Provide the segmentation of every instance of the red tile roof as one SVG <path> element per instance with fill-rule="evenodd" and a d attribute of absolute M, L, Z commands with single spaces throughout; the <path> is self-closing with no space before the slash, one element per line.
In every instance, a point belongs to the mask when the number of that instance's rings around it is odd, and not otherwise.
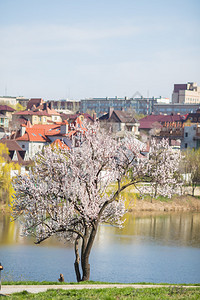
<path fill-rule="evenodd" d="M 40 115 L 47 116 L 52 116 L 45 111 L 33 111 L 29 110 L 31 111 L 27 110 L 23 110 L 25 111 L 20 111 L 13 114 L 18 115 L 23 115 L 21 116 L 30 115 L 38 115 L 42 116 Z"/>
<path fill-rule="evenodd" d="M 14 109 L 13 108 L 6 105 L 0 105 L 0 111 L 14 112 L 16 110 Z"/>
<path fill-rule="evenodd" d="M 50 142 L 50 140 L 45 135 L 45 131 L 43 129 L 27 128 L 26 127 L 26 131 L 24 135 L 16 139 L 18 141 L 27 141 L 44 142 Z"/>
<path fill-rule="evenodd" d="M 60 122 L 56 124 L 39 124 L 31 125 L 30 127 L 30 122 L 28 123 L 27 121 L 26 131 L 24 135 L 17 138 L 17 141 L 29 141 L 46 142 L 50 142 L 50 140 L 47 136 L 66 136 L 70 137 L 80 131 L 86 131 L 86 129 L 83 124 L 79 117 L 75 120 L 75 125 L 71 126 L 69 126 L 69 132 L 61 134 L 60 132 L 61 126 L 62 125 L 68 125 L 68 123 L 66 120 L 62 122 Z"/>
<path fill-rule="evenodd" d="M 154 121 L 163 122 L 176 122 L 180 121 L 179 122 L 183 120 L 183 116 L 179 115 L 175 114 L 177 115 L 149 115 L 139 120 L 140 122 L 143 121 L 151 121 L 156 122 Z"/>
<path fill-rule="evenodd" d="M 34 129 L 39 129 L 44 130 L 44 134 L 50 136 L 56 135 L 60 134 L 60 125 L 56 124 L 36 124 L 31 127 Z"/>
<path fill-rule="evenodd" d="M 46 110 L 49 115 L 59 115 L 60 117 L 60 113 L 59 113 L 53 109 L 51 109 L 47 107 Z"/>
<path fill-rule="evenodd" d="M 86 113 L 69 114 L 62 113 L 61 112 L 62 119 L 66 119 L 70 121 L 71 122 L 75 121 L 78 117 L 83 116 L 85 120 L 86 119 L 88 121 L 93 123 L 94 121 L 93 117 L 90 115 Z"/>
<path fill-rule="evenodd" d="M 155 121 L 154 122 L 152 121 L 153 122 L 149 121 L 142 121 L 140 122 L 139 120 L 140 124 L 139 128 L 142 129 L 151 129 L 157 127 L 157 128 L 161 128 L 162 126 L 159 122 Z"/>
<path fill-rule="evenodd" d="M 42 104 L 44 101 L 42 98 L 34 98 L 30 99 L 27 105 L 27 109 L 31 109 L 35 104 L 36 107 Z"/>
<path fill-rule="evenodd" d="M 183 116 L 179 115 L 149 115 L 139 120 L 140 126 L 139 128 L 142 129 L 150 129 L 157 126 L 158 128 L 160 123 L 160 127 L 162 127 L 161 123 L 162 124 L 166 122 L 183 122 L 184 119 Z"/>

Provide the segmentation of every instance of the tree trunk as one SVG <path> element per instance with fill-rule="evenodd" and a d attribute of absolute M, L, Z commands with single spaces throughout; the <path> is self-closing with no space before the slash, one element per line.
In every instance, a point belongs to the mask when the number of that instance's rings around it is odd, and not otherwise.
<path fill-rule="evenodd" d="M 82 242 L 81 261 L 82 274 L 82 278 L 81 281 L 88 281 L 90 278 L 90 269 L 89 258 L 90 254 L 93 244 L 96 235 L 98 224 L 98 222 L 95 222 L 94 226 L 92 227 L 91 232 L 88 227 L 86 228 L 85 235 Z"/>
<path fill-rule="evenodd" d="M 84 257 L 82 265 L 83 276 L 82 277 L 82 281 L 88 281 L 90 278 L 90 267 L 89 260 L 89 256 L 85 257 Z"/>
<path fill-rule="evenodd" d="M 192 196 L 194 196 L 195 186 L 193 184 L 192 189 Z"/>
<path fill-rule="evenodd" d="M 76 257 L 74 265 L 76 275 L 77 281 L 78 282 L 82 281 L 81 280 L 81 276 L 79 266 L 80 258 L 78 250 L 79 239 L 80 239 L 78 236 L 75 242 L 75 255 Z"/>

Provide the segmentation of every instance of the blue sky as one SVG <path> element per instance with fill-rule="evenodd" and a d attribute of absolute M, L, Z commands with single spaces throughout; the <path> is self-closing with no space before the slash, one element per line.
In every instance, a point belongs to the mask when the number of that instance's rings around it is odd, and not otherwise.
<path fill-rule="evenodd" d="M 171 97 L 174 83 L 185 83 L 189 81 L 195 81 L 200 85 L 200 0 L 181 1 L 177 0 L 160 1 L 154 0 L 61 0 L 0 0 L 0 95 L 4 95 L 32 97 L 41 97 L 45 99 L 56 99 L 71 98 L 78 99 L 90 97 L 97 97 L 132 96 L 138 90 L 142 95 Z"/>

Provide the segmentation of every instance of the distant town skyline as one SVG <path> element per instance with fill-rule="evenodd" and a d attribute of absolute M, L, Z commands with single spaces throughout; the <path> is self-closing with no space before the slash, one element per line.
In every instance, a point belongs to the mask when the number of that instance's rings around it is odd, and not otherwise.
<path fill-rule="evenodd" d="M 104 0 L 100 1 L 86 0 L 71 1 L 67 0 L 37 0 L 33 1 L 17 0 L 0 1 L 0 95 L 15 96 L 23 96 L 29 98 L 40 97 L 46 99 L 82 99 L 92 97 L 131 97 L 138 91 L 145 97 L 167 97 L 171 99 L 174 83 L 196 82 L 200 85 L 200 20 L 199 16 L 200 4 L 198 0 L 151 1 L 145 0 L 138 1 L 132 0 Z"/>

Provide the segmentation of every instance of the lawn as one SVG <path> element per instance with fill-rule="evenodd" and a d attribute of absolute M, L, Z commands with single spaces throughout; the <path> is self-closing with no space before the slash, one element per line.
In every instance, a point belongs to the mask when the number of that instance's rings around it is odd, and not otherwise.
<path fill-rule="evenodd" d="M 186 288 L 179 286 L 172 286 L 174 287 L 152 288 L 134 289 L 130 287 L 124 288 L 93 289 L 73 290 L 63 290 L 61 289 L 57 290 L 51 289 L 45 292 L 40 293 L 36 294 L 31 294 L 25 291 L 20 293 L 13 294 L 9 296 L 9 299 L 42 299 L 40 300 L 47 299 L 79 299 L 86 300 L 90 299 L 99 300 L 103 299 L 107 300 L 118 299 L 116 300 L 123 299 L 131 299 L 140 300 L 138 299 L 146 300 L 153 299 L 151 300 L 158 299 L 186 299 L 184 300 L 191 299 L 200 299 L 200 288 Z"/>

